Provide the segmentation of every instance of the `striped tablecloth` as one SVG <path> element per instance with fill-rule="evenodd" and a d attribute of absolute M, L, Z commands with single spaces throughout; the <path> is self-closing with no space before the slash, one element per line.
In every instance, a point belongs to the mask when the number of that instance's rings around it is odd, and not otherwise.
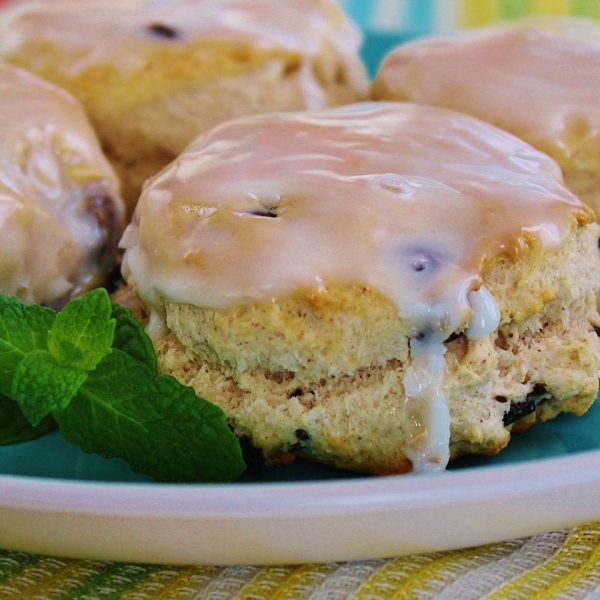
<path fill-rule="evenodd" d="M 79 600 L 190 600 L 194 599 L 235 600 L 343 600 L 351 598 L 359 600 L 442 599 L 455 600 L 472 600 L 486 598 L 497 600 L 575 600 L 600 598 L 600 522 L 568 530 L 459 551 L 359 562 L 260 567 L 165 566 L 79 560 L 67 560 L 0 550 L 0 599 Z"/>
<path fill-rule="evenodd" d="M 406 557 L 356 562 L 267 567 L 166 566 L 65 559 L 0 550 L 0 599 L 80 600 L 213 599 L 218 600 L 241 599 L 308 599 L 339 600 L 354 598 L 367 600 L 448 598 L 465 600 L 482 598 L 515 600 L 550 599 L 600 599 L 600 521 L 571 529 L 471 549 Z M 600 0 L 340 0 L 345 8 L 366 30 L 376 32 L 402 32 L 410 36 L 484 25 L 500 19 L 508 19 L 527 14 L 572 14 L 600 17 Z"/>

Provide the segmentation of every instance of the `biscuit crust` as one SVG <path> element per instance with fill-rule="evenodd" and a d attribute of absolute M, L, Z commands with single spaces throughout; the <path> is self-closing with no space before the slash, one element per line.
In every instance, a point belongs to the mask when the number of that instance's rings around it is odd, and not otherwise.
<path fill-rule="evenodd" d="M 372 474 L 408 473 L 413 467 L 403 452 L 403 442 L 411 421 L 411 407 L 404 393 L 404 379 L 411 357 L 407 328 L 387 298 L 363 285 L 297 292 L 293 297 L 272 303 L 258 303 L 227 310 L 214 310 L 166 301 L 168 336 L 154 341 L 163 373 L 171 374 L 225 410 L 236 433 L 261 449 L 268 464 L 286 463 L 298 456 L 337 467 Z M 597 396 L 600 371 L 600 341 L 593 327 L 598 321 L 595 299 L 600 283 L 600 261 L 597 250 L 598 226 L 575 227 L 571 238 L 559 252 L 548 254 L 532 251 L 516 261 L 505 255 L 488 268 L 482 278 L 501 308 L 501 324 L 494 333 L 474 341 L 459 332 L 446 341 L 446 382 L 451 420 L 451 458 L 466 454 L 494 455 L 508 444 L 512 431 L 522 430 L 564 412 L 583 415 Z M 525 414 L 513 422 L 513 415 L 520 405 Z"/>

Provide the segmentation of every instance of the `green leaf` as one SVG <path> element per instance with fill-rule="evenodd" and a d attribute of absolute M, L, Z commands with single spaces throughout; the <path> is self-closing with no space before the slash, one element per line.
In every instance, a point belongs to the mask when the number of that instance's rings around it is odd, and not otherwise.
<path fill-rule="evenodd" d="M 6 445 L 29 440 L 40 436 L 56 428 L 56 424 L 53 418 L 49 416 L 42 420 L 37 427 L 33 427 L 24 415 L 15 401 L 1 394 L 0 395 L 0 445 Z"/>
<path fill-rule="evenodd" d="M 87 372 L 76 368 L 59 366 L 55 358 L 48 351 L 38 350 L 27 355 L 19 364 L 15 372 L 11 389 L 9 396 L 16 401 L 26 417 L 35 428 L 42 420 L 53 411 L 65 408 L 75 395 L 88 376 Z"/>
<path fill-rule="evenodd" d="M 154 374 L 157 370 L 157 360 L 155 350 L 149 337 L 146 333 L 144 327 L 133 315 L 130 309 L 118 304 L 113 303 L 111 316 L 116 322 L 115 334 L 112 347 L 122 350 L 134 358 L 147 365 Z"/>
<path fill-rule="evenodd" d="M 15 298 L 10 298 L 0 295 L 0 393 L 9 396 L 14 374 L 18 365 L 28 353 L 38 350 L 47 350 L 47 334 L 57 314 L 52 310 L 38 305 L 26 306 Z"/>
<path fill-rule="evenodd" d="M 73 367 L 88 371 L 93 370 L 103 357 L 110 352 L 115 330 L 115 321 L 110 318 L 111 310 L 111 305 L 106 289 L 97 289 L 86 294 L 80 298 L 72 299 L 58 314 L 48 333 L 48 349 L 59 365 Z"/>
<path fill-rule="evenodd" d="M 165 376 L 153 377 L 151 369 L 120 350 L 114 350 L 99 363 L 66 409 L 54 413 L 62 434 L 67 441 L 79 445 L 84 451 L 98 454 L 106 458 L 117 457 L 125 460 L 134 471 L 149 475 L 159 481 L 182 482 L 219 482 L 232 480 L 245 470 L 238 438 L 229 430 L 223 410 L 196 396 L 192 389 L 181 385 L 174 378 Z"/>
<path fill-rule="evenodd" d="M 173 377 L 157 376 L 157 359 L 150 339 L 128 309 L 110 303 L 106 290 L 96 290 L 70 302 L 60 313 L 38 306 L 27 306 L 13 298 L 0 297 L 0 395 L 0 433 L 0 443 L 28 439 L 55 426 L 53 416 L 66 440 L 105 457 L 118 457 L 128 462 L 133 470 L 150 475 L 160 481 L 230 481 L 245 471 L 239 440 L 229 429 L 223 410 L 196 396 L 192 389 L 181 385 Z"/>

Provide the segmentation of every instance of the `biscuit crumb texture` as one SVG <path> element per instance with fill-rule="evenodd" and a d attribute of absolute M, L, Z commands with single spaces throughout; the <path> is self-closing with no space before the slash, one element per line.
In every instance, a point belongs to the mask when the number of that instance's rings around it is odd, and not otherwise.
<path fill-rule="evenodd" d="M 274 302 L 251 304 L 227 310 L 214 310 L 164 301 L 168 334 L 155 342 L 161 370 L 192 386 L 199 395 L 224 408 L 235 432 L 261 450 L 268 465 L 286 463 L 298 456 L 343 469 L 380 475 L 410 472 L 413 467 L 403 451 L 408 431 L 414 431 L 414 408 L 405 396 L 403 382 L 411 357 L 407 323 L 401 319 L 392 303 L 376 291 L 362 286 L 331 286 L 324 290 L 299 290 L 294 296 Z M 492 292 L 501 310 L 501 323 L 496 332 L 474 341 L 458 330 L 446 343 L 445 389 L 451 418 L 451 458 L 466 454 L 494 455 L 507 445 L 512 433 L 567 412 L 582 416 L 597 397 L 600 368 L 600 341 L 594 328 L 600 323 L 595 299 L 600 288 L 599 227 L 594 224 L 574 230 L 566 244 L 556 252 L 546 254 L 533 247 L 518 258 L 500 257 L 484 269 L 483 284 Z"/>

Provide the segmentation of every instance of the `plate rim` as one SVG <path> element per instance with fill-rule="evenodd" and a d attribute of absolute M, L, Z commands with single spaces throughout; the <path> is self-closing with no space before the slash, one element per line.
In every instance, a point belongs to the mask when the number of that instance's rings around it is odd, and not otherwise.
<path fill-rule="evenodd" d="M 0 509 L 17 506 L 30 510 L 71 512 L 101 515 L 129 514 L 166 518 L 176 517 L 195 520 L 199 518 L 274 518 L 363 512 L 367 506 L 371 512 L 406 509 L 414 505 L 441 508 L 451 502 L 464 499 L 467 492 L 471 492 L 471 501 L 478 501 L 483 497 L 510 497 L 559 490 L 580 485 L 600 485 L 600 449 L 583 451 L 565 456 L 531 459 L 521 463 L 471 467 L 454 471 L 450 470 L 432 474 L 411 474 L 366 478 L 345 478 L 330 480 L 228 483 L 222 484 L 167 484 L 151 482 L 87 481 L 19 475 L 0 475 Z M 272 501 L 265 505 L 265 496 Z M 199 508 L 198 499 L 205 502 Z M 306 494 L 312 498 L 307 502 Z"/>

